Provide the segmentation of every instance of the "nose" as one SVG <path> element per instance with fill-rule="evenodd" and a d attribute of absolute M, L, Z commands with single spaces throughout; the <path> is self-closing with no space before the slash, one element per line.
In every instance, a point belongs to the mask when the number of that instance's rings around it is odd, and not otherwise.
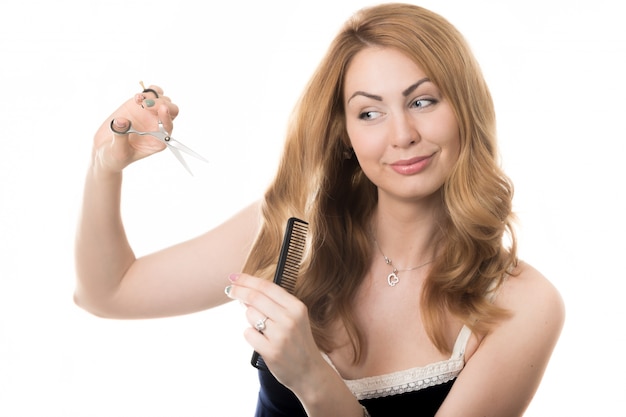
<path fill-rule="evenodd" d="M 393 120 L 393 128 L 391 134 L 391 145 L 394 147 L 407 147 L 417 143 L 420 139 L 420 137 L 416 121 L 413 117 L 405 112 L 401 112 L 396 114 Z"/>

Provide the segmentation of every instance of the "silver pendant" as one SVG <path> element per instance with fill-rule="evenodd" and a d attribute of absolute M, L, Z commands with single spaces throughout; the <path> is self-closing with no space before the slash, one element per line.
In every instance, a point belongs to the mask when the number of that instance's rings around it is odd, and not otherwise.
<path fill-rule="evenodd" d="M 390 273 L 387 278 L 388 285 L 392 287 L 399 283 L 399 278 L 396 274 L 395 271 L 391 273 Z"/>

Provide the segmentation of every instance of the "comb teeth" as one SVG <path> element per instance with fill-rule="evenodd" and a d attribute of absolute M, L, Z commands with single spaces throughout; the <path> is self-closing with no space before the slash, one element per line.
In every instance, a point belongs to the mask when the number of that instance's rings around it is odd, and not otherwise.
<path fill-rule="evenodd" d="M 274 282 L 292 294 L 294 293 L 301 263 L 306 245 L 306 238 L 308 230 L 308 223 L 295 217 L 288 219 L 274 278 Z M 262 357 L 255 351 L 251 360 L 251 364 L 258 369 L 267 371 L 269 370 Z"/>
<path fill-rule="evenodd" d="M 275 276 L 274 282 L 287 290 L 290 294 L 294 294 L 302 258 L 304 253 L 306 242 L 306 236 L 308 229 L 308 224 L 305 222 L 296 218 L 290 218 L 287 225 Z"/>

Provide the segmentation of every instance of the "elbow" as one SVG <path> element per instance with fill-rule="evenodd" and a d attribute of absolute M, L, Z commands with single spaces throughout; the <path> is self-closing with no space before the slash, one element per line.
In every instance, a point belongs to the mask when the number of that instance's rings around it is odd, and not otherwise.
<path fill-rule="evenodd" d="M 115 315 L 110 307 L 107 308 L 107 304 L 100 300 L 98 301 L 85 295 L 82 291 L 76 290 L 73 295 L 73 301 L 76 306 L 92 315 L 100 318 L 111 319 L 116 318 Z"/>
<path fill-rule="evenodd" d="M 82 298 L 78 291 L 75 291 L 73 295 L 73 300 L 75 305 L 85 311 L 92 314 L 97 315 L 92 309 L 89 303 L 85 302 L 85 300 L 83 296 Z"/>

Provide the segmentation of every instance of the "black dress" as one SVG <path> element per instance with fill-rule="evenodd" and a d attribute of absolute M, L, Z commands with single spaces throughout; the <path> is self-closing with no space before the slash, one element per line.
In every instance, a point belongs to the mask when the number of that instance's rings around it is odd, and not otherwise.
<path fill-rule="evenodd" d="M 383 416 L 388 417 L 419 417 L 434 416 L 446 397 L 464 365 L 465 348 L 471 334 L 469 328 L 463 327 L 457 339 L 451 357 L 447 360 L 420 367 L 379 376 L 369 377 L 356 380 L 344 380 L 354 395 L 367 410 L 371 417 Z M 259 371 L 260 388 L 255 417 L 306 417 L 306 413 L 297 397 L 287 388 L 277 381 L 271 373 L 266 371 Z M 324 354 L 325 359 L 332 365 L 330 359 Z"/>

